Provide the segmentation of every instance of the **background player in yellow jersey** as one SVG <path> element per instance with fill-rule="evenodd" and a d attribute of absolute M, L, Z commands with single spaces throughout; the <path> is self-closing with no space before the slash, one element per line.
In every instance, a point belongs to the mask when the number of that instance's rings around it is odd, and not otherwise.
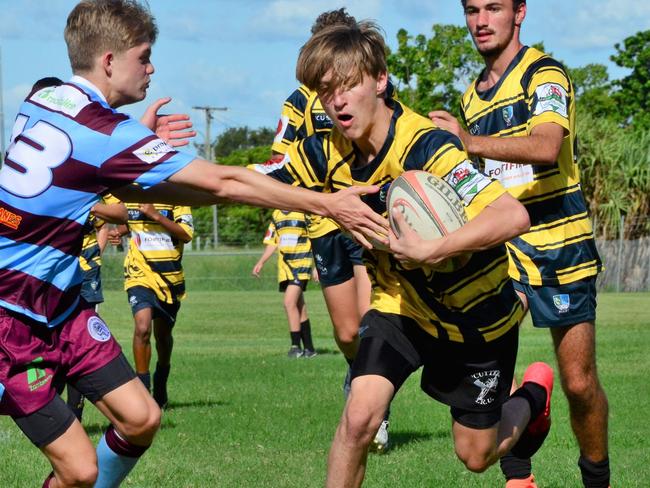
<path fill-rule="evenodd" d="M 525 208 L 498 183 L 474 169 L 458 138 L 385 95 L 388 79 L 383 38 L 374 24 L 365 22 L 352 26 L 332 26 L 314 35 L 301 50 L 297 67 L 297 78 L 316 92 L 335 127 L 330 133 L 314 135 L 291 145 L 282 162 L 255 168 L 279 180 L 326 192 L 335 192 L 352 185 L 376 184 L 386 189 L 395 178 L 410 168 L 428 171 L 442 177 L 457 192 L 465 206 L 470 221 L 458 231 L 436 241 L 424 241 L 411 231 L 399 214 L 395 216 L 402 231 L 400 238 L 390 233 L 391 252 L 372 250 L 366 260 L 373 287 L 371 310 L 362 318 L 360 348 L 353 364 L 351 390 L 329 454 L 327 487 L 360 486 L 364 477 L 368 448 L 393 396 L 412 373 L 423 366 L 421 386 L 426 393 L 450 407 L 456 453 L 469 470 L 481 472 L 512 448 L 530 453 L 539 448 L 549 428 L 552 369 L 538 362 L 527 369 L 522 387 L 509 396 L 517 352 L 518 326 L 524 312 L 508 274 L 508 260 L 504 242 L 527 230 L 529 223 Z M 434 267 L 444 259 L 470 251 L 474 254 L 465 266 L 445 274 Z M 367 196 L 366 200 L 376 211 L 385 213 L 385 191 Z"/>
<path fill-rule="evenodd" d="M 358 350 L 359 338 L 358 330 L 361 318 L 370 307 L 371 286 L 366 269 L 363 263 L 363 248 L 347 235 L 343 233 L 338 225 L 332 220 L 315 215 L 308 215 L 308 230 L 321 287 L 333 326 L 335 341 L 350 366 Z M 315 91 L 301 85 L 285 101 L 272 148 L 275 155 L 284 156 L 290 144 L 317 133 L 327 133 L 332 129 L 333 123 L 325 111 Z M 327 27 L 338 24 L 354 26 L 357 20 L 348 14 L 345 8 L 323 12 L 318 16 L 311 28 L 311 33 L 315 34 Z M 383 452 L 388 448 L 389 411 L 379 429 L 371 447 L 374 451 Z M 346 397 L 350 387 L 349 368 L 344 381 L 344 392 Z"/>
<path fill-rule="evenodd" d="M 279 290 L 284 293 L 284 306 L 289 326 L 291 345 L 287 357 L 294 358 L 304 357 L 309 358 L 316 356 L 311 333 L 311 327 L 304 298 L 304 292 L 312 275 L 312 267 L 313 261 L 310 242 L 307 232 L 307 225 L 304 213 L 300 212 L 275 210 L 263 241 L 266 247 L 262 255 L 254 267 L 252 272 L 254 276 L 258 277 L 266 261 L 278 250 L 278 278 Z"/>
<path fill-rule="evenodd" d="M 159 406 L 165 407 L 168 401 L 167 382 L 170 371 L 173 346 L 172 330 L 176 322 L 181 300 L 186 296 L 184 274 L 181 262 L 184 244 L 189 243 L 194 235 L 193 221 L 190 207 L 161 204 L 149 204 L 127 203 L 128 217 L 127 228 L 131 235 L 128 251 L 124 263 L 125 288 L 134 318 L 133 353 L 136 373 L 147 388 L 151 389 L 150 366 L 152 352 L 151 343 L 152 330 L 155 338 L 157 361 L 153 379 L 153 396 Z"/>
<path fill-rule="evenodd" d="M 570 408 L 571 424 L 580 448 L 579 464 L 585 487 L 606 488 L 609 484 L 609 466 L 607 441 L 608 403 L 596 371 L 595 338 L 596 276 L 602 267 L 595 245 L 591 224 L 580 186 L 576 149 L 574 89 L 565 68 L 555 60 L 535 49 L 524 46 L 519 39 L 520 29 L 526 14 L 526 0 L 462 0 L 468 29 L 487 66 L 477 80 L 467 89 L 462 101 L 462 113 L 469 131 L 465 131 L 451 115 L 445 112 L 430 113 L 434 122 L 459 136 L 470 154 L 480 157 L 487 174 L 500 180 L 510 193 L 525 205 L 531 220 L 531 231 L 509 242 L 510 273 L 535 326 L 550 328 L 563 386 Z M 514 478 L 506 486 L 535 486 L 528 467 L 510 456 L 501 461 L 507 478 Z"/>

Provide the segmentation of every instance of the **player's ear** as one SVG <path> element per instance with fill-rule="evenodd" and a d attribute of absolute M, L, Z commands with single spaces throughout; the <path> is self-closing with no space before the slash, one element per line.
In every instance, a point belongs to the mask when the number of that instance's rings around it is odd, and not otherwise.
<path fill-rule="evenodd" d="M 384 71 L 378 75 L 376 82 L 377 83 L 377 87 L 376 91 L 377 95 L 382 95 L 385 93 L 387 86 L 388 80 L 388 76 L 387 72 Z"/>
<path fill-rule="evenodd" d="M 526 2 L 521 2 L 518 6 L 515 12 L 515 26 L 520 27 L 524 20 L 526 13 Z"/>
<path fill-rule="evenodd" d="M 110 77 L 112 75 L 113 67 L 113 63 L 115 59 L 113 51 L 107 51 L 100 55 L 100 59 L 101 67 L 105 74 Z"/>

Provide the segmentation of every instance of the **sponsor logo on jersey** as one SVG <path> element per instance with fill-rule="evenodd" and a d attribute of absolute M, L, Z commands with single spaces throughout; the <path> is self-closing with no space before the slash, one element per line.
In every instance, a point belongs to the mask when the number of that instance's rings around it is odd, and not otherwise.
<path fill-rule="evenodd" d="M 534 110 L 533 115 L 538 115 L 545 112 L 551 111 L 567 117 L 567 102 L 568 98 L 567 93 L 561 85 L 554 83 L 546 83 L 537 87 L 535 91 L 537 98 L 537 102 Z"/>
<path fill-rule="evenodd" d="M 70 86 L 63 85 L 56 87 L 47 87 L 40 90 L 33 94 L 30 100 L 51 110 L 65 114 L 71 117 L 75 117 L 80 113 L 83 108 L 92 103 L 85 94 L 75 88 Z"/>
<path fill-rule="evenodd" d="M 160 138 L 151 141 L 132 152 L 139 159 L 147 164 L 151 164 L 159 161 L 168 153 L 175 150 Z"/>
<path fill-rule="evenodd" d="M 507 127 L 511 127 L 513 118 L 514 114 L 514 110 L 513 108 L 510 104 L 509 106 L 503 107 L 502 110 L 502 115 Z"/>
<path fill-rule="evenodd" d="M 109 340 L 111 336 L 110 330 L 103 320 L 97 316 L 93 316 L 88 319 L 87 324 L 87 329 L 91 337 L 100 342 L 105 342 Z"/>
<path fill-rule="evenodd" d="M 499 180 L 505 188 L 509 188 L 530 183 L 534 181 L 534 173 L 532 165 L 528 164 L 521 164 L 499 161 L 497 160 L 485 159 L 485 173 L 490 177 Z"/>
<path fill-rule="evenodd" d="M 282 115 L 279 120 L 274 139 L 274 143 L 278 143 L 282 141 L 287 128 L 288 127 L 289 119 L 286 115 Z"/>
<path fill-rule="evenodd" d="M 264 174 L 268 174 L 280 169 L 290 162 L 288 155 L 285 155 L 281 160 L 275 159 L 270 159 L 264 163 L 260 164 L 255 164 L 251 166 L 256 171 Z"/>
<path fill-rule="evenodd" d="M 477 194 L 490 183 L 490 180 L 476 170 L 471 162 L 467 160 L 453 168 L 451 172 L 446 175 L 444 179 L 455 191 L 464 202 L 468 206 Z"/>
<path fill-rule="evenodd" d="M 22 216 L 20 216 L 9 211 L 4 208 L 0 207 L 0 223 L 12 229 L 17 230 L 19 227 L 22 220 Z"/>
<path fill-rule="evenodd" d="M 180 223 L 181 223 L 193 228 L 193 216 L 190 214 L 184 214 L 179 217 Z"/>
<path fill-rule="evenodd" d="M 500 374 L 500 370 L 491 370 L 475 373 L 470 376 L 473 380 L 473 384 L 478 387 L 480 391 L 475 400 L 475 403 L 482 405 L 491 405 L 495 400 L 495 394 L 497 390 Z"/>
<path fill-rule="evenodd" d="M 141 251 L 169 251 L 175 249 L 174 243 L 172 237 L 165 232 L 159 232 L 133 231 L 132 236 L 138 249 Z"/>
<path fill-rule="evenodd" d="M 45 369 L 39 367 L 44 361 L 42 357 L 37 357 L 28 364 L 26 374 L 28 387 L 30 391 L 34 391 L 43 387 L 51 380 L 52 374 L 47 372 Z"/>
<path fill-rule="evenodd" d="M 570 296 L 567 294 L 559 294 L 553 296 L 553 302 L 559 313 L 565 313 L 569 311 L 570 307 Z"/>

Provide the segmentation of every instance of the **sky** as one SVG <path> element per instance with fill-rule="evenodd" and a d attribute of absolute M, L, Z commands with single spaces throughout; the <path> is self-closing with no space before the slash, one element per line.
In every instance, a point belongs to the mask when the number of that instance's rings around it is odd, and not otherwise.
<path fill-rule="evenodd" d="M 327 0 L 150 0 L 149 5 L 161 31 L 153 50 L 152 62 L 156 68 L 146 101 L 121 109 L 135 116 L 140 116 L 148 104 L 160 97 L 170 96 L 174 99 L 163 112 L 190 114 L 198 133 L 196 142 L 201 144 L 205 136 L 204 113 L 191 108 L 195 106 L 227 107 L 226 111 L 216 112 L 211 131 L 212 140 L 226 128 L 243 126 L 275 128 L 283 102 L 296 87 L 295 64 L 299 49 L 308 38 L 313 20 L 323 11 L 344 7 L 358 19 L 373 19 L 383 28 L 388 46 L 395 47 L 397 30 L 404 28 L 411 34 L 429 34 L 435 23 L 465 25 L 459 0 L 352 0 L 345 2 Z M 547 50 L 571 67 L 583 66 L 589 63 L 607 64 L 612 78 L 619 78 L 627 74 L 608 60 L 615 53 L 614 44 L 637 32 L 650 29 L 650 3 L 637 0 L 529 0 L 527 16 L 522 29 L 522 41 L 527 44 L 543 41 Z M 71 75 L 63 34 L 67 15 L 77 2 L 73 0 L 0 0 L 0 40 L 5 141 L 7 141 L 19 105 L 35 80 L 47 76 L 58 76 L 66 81 Z"/>

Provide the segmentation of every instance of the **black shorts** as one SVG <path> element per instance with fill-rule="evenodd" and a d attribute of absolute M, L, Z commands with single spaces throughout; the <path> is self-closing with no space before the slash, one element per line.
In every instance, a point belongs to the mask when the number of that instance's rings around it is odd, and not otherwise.
<path fill-rule="evenodd" d="M 513 327 L 501 337 L 493 341 L 474 345 L 439 340 L 428 334 L 413 320 L 404 316 L 371 310 L 363 317 L 360 327 L 360 346 L 352 367 L 352 378 L 370 374 L 379 375 L 391 381 L 397 391 L 411 374 L 422 366 L 421 389 L 433 398 L 449 406 L 453 419 L 470 428 L 488 428 L 496 424 L 501 418 L 501 407 L 509 396 L 515 367 L 518 343 L 518 327 Z"/>
<path fill-rule="evenodd" d="M 533 286 L 513 281 L 515 289 L 526 296 L 532 320 L 534 326 L 539 328 L 556 327 L 566 327 L 585 322 L 595 322 L 596 316 L 596 277 L 590 277 L 576 282 L 554 286 Z"/>
<path fill-rule="evenodd" d="M 74 413 L 62 399 L 59 395 L 55 395 L 53 400 L 38 410 L 28 415 L 19 417 L 12 417 L 18 426 L 34 445 L 40 448 L 49 444 L 65 433 L 75 419 Z M 85 397 L 94 403 L 110 392 L 116 389 L 136 377 L 135 372 L 122 353 L 114 359 L 102 367 L 85 376 L 78 378 L 71 377 L 54 380 L 59 384 L 63 384 L 63 380 L 73 385 Z"/>
<path fill-rule="evenodd" d="M 154 291 L 144 286 L 133 286 L 126 291 L 133 316 L 140 310 L 147 308 L 152 308 L 152 318 L 162 318 L 172 329 L 175 324 L 178 312 L 180 308 L 180 302 L 176 301 L 170 304 L 165 302 L 160 301 Z"/>
<path fill-rule="evenodd" d="M 278 288 L 280 292 L 285 292 L 288 286 L 291 285 L 295 285 L 300 287 L 303 292 L 307 289 L 308 281 L 309 280 L 292 279 L 294 280 L 287 280 L 283 281 L 278 284 Z"/>
<path fill-rule="evenodd" d="M 362 254 L 363 256 L 363 247 L 347 235 L 336 229 L 320 237 L 311 239 L 312 249 L 321 287 L 331 286 L 346 282 L 354 277 L 354 265 L 363 265 Z"/>

